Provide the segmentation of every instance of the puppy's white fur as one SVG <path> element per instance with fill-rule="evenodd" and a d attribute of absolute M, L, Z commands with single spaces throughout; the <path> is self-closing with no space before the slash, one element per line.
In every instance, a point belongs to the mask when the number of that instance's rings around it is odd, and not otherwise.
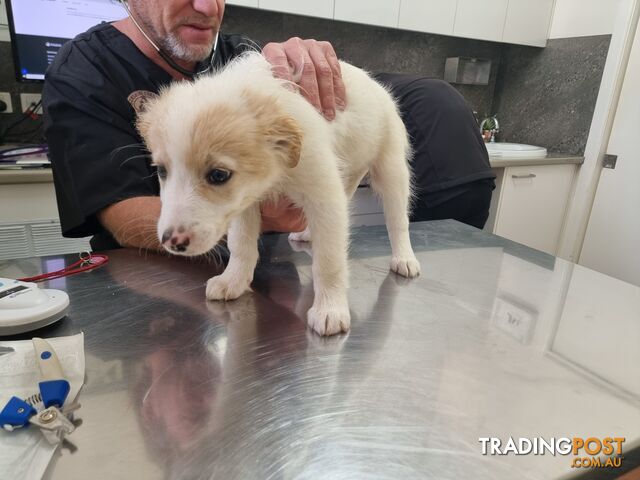
<path fill-rule="evenodd" d="M 256 52 L 239 57 L 219 72 L 190 83 L 175 84 L 148 103 L 138 118 L 138 127 L 156 163 L 168 173 L 161 183 L 162 212 L 158 225 L 159 238 L 165 237 L 167 250 L 183 255 L 199 255 L 211 250 L 227 232 L 230 260 L 225 272 L 208 280 L 206 295 L 211 300 L 233 300 L 249 290 L 258 257 L 257 242 L 260 230 L 259 201 L 284 194 L 303 209 L 309 227 L 306 231 L 290 235 L 292 240 L 313 240 L 314 303 L 308 314 L 308 324 L 322 336 L 349 330 L 350 318 L 347 297 L 348 201 L 365 175 L 369 172 L 373 189 L 381 196 L 392 250 L 391 270 L 411 278 L 419 274 L 420 266 L 411 247 L 408 230 L 408 206 L 410 195 L 410 175 L 407 161 L 410 153 L 406 130 L 389 93 L 360 69 L 343 62 L 341 68 L 347 94 L 347 108 L 328 122 L 300 95 L 284 82 L 275 78 L 267 61 Z M 212 185 L 206 180 L 213 169 L 229 171 L 232 175 L 226 183 Z M 172 241 L 164 232 L 174 232 Z M 176 252 L 175 242 L 184 246 Z"/>

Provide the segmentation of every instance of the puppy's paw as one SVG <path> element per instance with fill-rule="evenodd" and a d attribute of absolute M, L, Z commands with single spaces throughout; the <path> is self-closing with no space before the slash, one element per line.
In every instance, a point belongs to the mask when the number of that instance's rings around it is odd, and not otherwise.
<path fill-rule="evenodd" d="M 290 241 L 301 242 L 310 242 L 311 240 L 311 233 L 309 229 L 308 228 L 301 232 L 296 232 L 290 233 L 288 238 Z"/>
<path fill-rule="evenodd" d="M 332 307 L 322 306 L 314 306 L 307 312 L 307 318 L 308 324 L 314 331 L 323 336 L 328 336 L 337 334 L 343 332 L 348 332 L 350 328 L 350 314 L 348 306 L 336 306 Z"/>
<path fill-rule="evenodd" d="M 251 291 L 250 284 L 250 280 L 245 279 L 231 278 L 231 275 L 227 275 L 223 274 L 211 278 L 207 281 L 206 292 L 206 298 L 209 300 L 232 300 L 236 299 L 246 292 Z"/>
<path fill-rule="evenodd" d="M 396 256 L 392 257 L 390 267 L 391 270 L 404 277 L 411 278 L 417 277 L 420 273 L 420 264 L 414 255 L 410 255 L 412 256 L 400 257 Z"/>

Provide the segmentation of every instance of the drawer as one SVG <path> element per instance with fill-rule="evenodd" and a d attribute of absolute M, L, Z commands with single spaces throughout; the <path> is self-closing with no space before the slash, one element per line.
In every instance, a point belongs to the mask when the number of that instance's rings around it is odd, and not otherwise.
<path fill-rule="evenodd" d="M 505 169 L 499 196 L 494 233 L 509 239 L 551 254 L 555 254 L 562 230 L 568 201 L 575 173 L 575 165 L 546 165 L 530 167 L 525 166 L 509 167 Z"/>

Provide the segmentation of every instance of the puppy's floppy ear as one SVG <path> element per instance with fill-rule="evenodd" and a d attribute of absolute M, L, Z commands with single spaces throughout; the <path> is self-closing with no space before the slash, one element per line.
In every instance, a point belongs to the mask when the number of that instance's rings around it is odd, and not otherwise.
<path fill-rule="evenodd" d="M 127 98 L 136 113 L 136 127 L 142 137 L 145 138 L 147 134 L 150 123 L 150 115 L 145 115 L 148 111 L 150 106 L 159 98 L 159 95 L 153 92 L 141 90 L 138 90 L 131 93 Z"/>
<path fill-rule="evenodd" d="M 275 150 L 282 156 L 285 166 L 289 168 L 296 167 L 300 159 L 302 144 L 302 132 L 299 126 L 292 118 L 285 116 L 278 116 L 269 127 L 267 133 L 269 142 L 271 142 Z"/>
<path fill-rule="evenodd" d="M 247 88 L 243 93 L 243 97 L 247 100 L 247 106 L 256 117 L 261 133 L 264 134 L 267 140 L 280 155 L 283 159 L 285 167 L 294 168 L 298 163 L 300 159 L 302 144 L 302 130 L 295 121 L 283 112 L 276 98 L 268 95 L 261 95 Z"/>
<path fill-rule="evenodd" d="M 148 106 L 150 101 L 155 100 L 159 97 L 156 93 L 148 91 L 142 90 L 138 90 L 131 93 L 127 98 L 129 102 L 134 109 L 137 115 L 139 115 L 145 112 Z"/>

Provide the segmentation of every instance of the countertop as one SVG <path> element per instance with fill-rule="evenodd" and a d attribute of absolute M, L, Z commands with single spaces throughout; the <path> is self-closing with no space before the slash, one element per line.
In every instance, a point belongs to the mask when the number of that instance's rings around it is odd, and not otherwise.
<path fill-rule="evenodd" d="M 555 165 L 568 164 L 581 164 L 585 161 L 583 156 L 573 156 L 553 153 L 549 153 L 546 157 L 536 158 L 527 158 L 503 156 L 490 156 L 489 158 L 491 167 L 496 168 L 519 166 Z"/>
<path fill-rule="evenodd" d="M 293 251 L 285 236 L 265 236 L 261 242 L 262 258 L 253 282 L 255 292 L 230 302 L 205 302 L 203 288 L 208 277 L 220 271 L 214 263 L 122 250 L 109 252 L 111 263 L 95 271 L 49 282 L 48 287 L 66 290 L 72 301 L 67 319 L 36 333 L 45 337 L 85 332 L 86 382 L 80 395 L 82 426 L 69 437 L 79 450 L 53 460 L 45 479 L 99 478 L 344 479 L 491 479 L 612 478 L 639 463 L 640 427 L 640 288 L 453 221 L 412 223 L 410 235 L 424 274 L 410 281 L 389 273 L 389 246 L 384 227 L 364 227 L 353 231 L 350 253 L 352 330 L 348 335 L 322 339 L 305 328 L 304 313 L 312 301 L 311 260 L 305 251 Z M 621 470 L 571 469 L 572 455 L 482 455 L 479 437 L 499 437 L 506 442 L 509 437 L 625 437 Z M 77 260 L 73 255 L 0 262 L 0 276 L 16 278 L 58 268 Z"/>
<path fill-rule="evenodd" d="M 53 183 L 53 177 L 51 168 L 23 168 L 21 169 L 0 169 L 0 184 L 18 184 L 41 183 Z"/>
<path fill-rule="evenodd" d="M 28 168 L 0 168 L 0 184 L 17 184 L 40 183 L 49 183 L 53 182 L 53 177 L 51 168 L 33 167 Z M 20 158 L 28 160 L 42 161 L 47 160 L 46 154 L 35 154 L 26 156 Z M 6 145 L 2 148 L 12 148 L 19 147 L 19 145 Z"/>
<path fill-rule="evenodd" d="M 512 166 L 554 165 L 555 164 L 580 164 L 584 162 L 584 157 L 578 156 L 570 156 L 558 154 L 550 154 L 546 156 L 548 157 L 532 159 L 502 156 L 504 157 L 490 156 L 490 165 L 495 168 L 500 168 Z M 0 170 L 0 184 L 48 183 L 53 182 L 53 176 L 50 168 L 29 168 L 31 169 Z"/>

